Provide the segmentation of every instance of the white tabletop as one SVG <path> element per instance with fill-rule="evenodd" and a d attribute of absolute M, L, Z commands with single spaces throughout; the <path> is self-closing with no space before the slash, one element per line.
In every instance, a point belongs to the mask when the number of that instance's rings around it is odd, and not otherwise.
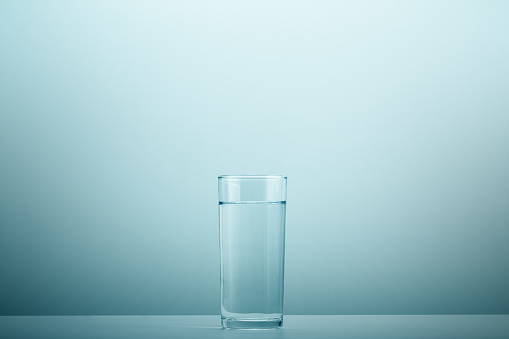
<path fill-rule="evenodd" d="M 509 338 L 509 315 L 328 315 L 285 315 L 283 328 L 275 330 L 221 330 L 219 316 L 205 316 L 6 316 L 0 317 L 0 338 L 117 338 L 241 338 L 314 338 L 318 339 L 329 338 L 436 338 Z"/>

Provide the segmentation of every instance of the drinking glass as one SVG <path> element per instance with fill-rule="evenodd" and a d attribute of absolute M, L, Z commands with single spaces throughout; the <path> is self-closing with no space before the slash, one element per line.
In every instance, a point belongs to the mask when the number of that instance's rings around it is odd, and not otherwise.
<path fill-rule="evenodd" d="M 287 177 L 279 175 L 223 175 L 218 177 L 219 213 L 221 270 L 221 316 L 223 328 L 277 328 L 282 326 L 283 320 L 284 270 L 286 198 Z"/>

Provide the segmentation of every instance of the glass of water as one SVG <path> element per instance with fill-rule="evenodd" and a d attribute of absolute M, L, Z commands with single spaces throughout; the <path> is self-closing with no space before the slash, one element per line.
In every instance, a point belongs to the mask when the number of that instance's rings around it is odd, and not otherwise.
<path fill-rule="evenodd" d="M 287 177 L 278 175 L 224 175 L 218 177 L 221 271 L 221 316 L 223 328 L 278 328 L 282 326 L 283 318 L 284 268 L 285 234 L 286 196 Z"/>

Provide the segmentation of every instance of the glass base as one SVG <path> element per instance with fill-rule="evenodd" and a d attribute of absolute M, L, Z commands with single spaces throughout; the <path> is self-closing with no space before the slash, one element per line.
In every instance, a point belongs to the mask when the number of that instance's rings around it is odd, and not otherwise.
<path fill-rule="evenodd" d="M 276 329 L 281 327 L 283 323 L 283 318 L 265 319 L 257 319 L 235 318 L 231 318 L 221 317 L 221 324 L 224 329 Z"/>

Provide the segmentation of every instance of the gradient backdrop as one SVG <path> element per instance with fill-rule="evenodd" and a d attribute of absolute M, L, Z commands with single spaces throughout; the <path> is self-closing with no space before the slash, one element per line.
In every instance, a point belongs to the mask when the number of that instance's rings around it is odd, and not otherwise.
<path fill-rule="evenodd" d="M 290 314 L 346 314 L 509 313 L 509 1 L 276 1 L 0 1 L 0 314 L 220 314 L 217 179 L 220 174 L 286 174 L 288 183 L 285 313 Z"/>

